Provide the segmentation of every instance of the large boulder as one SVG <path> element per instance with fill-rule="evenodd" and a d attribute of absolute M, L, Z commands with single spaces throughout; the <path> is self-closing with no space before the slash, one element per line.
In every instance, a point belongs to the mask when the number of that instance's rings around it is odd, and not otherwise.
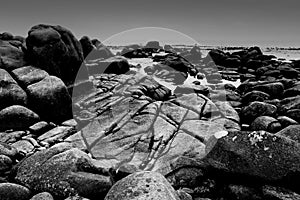
<path fill-rule="evenodd" d="M 87 154 L 65 143 L 61 143 L 54 146 L 49 149 L 38 152 L 29 157 L 28 157 L 17 165 L 15 171 L 16 175 L 15 180 L 21 184 L 26 186 L 35 193 L 44 192 L 48 192 L 58 199 L 62 199 L 79 194 L 81 196 L 89 198 L 95 198 L 104 197 L 108 190 L 112 185 L 109 174 L 105 169 L 97 168 L 95 164 L 95 160 L 91 159 Z"/>
<path fill-rule="evenodd" d="M 68 119 L 72 118 L 72 114 L 71 105 L 72 101 L 67 89 L 64 83 L 59 78 L 52 76 L 48 76 L 40 81 L 36 83 L 30 85 L 27 89 L 29 98 L 28 105 L 30 108 L 40 115 L 41 118 L 47 121 L 57 122 L 61 122 Z"/>
<path fill-rule="evenodd" d="M 0 130 L 17 129 L 23 129 L 28 127 L 39 121 L 39 117 L 37 114 L 30 110 L 22 106 L 16 105 L 14 105 L 1 110 L 0 113 Z"/>
<path fill-rule="evenodd" d="M 265 183 L 280 184 L 299 191 L 298 184 L 300 183 L 299 179 L 300 175 L 300 147 L 299 143 L 282 136 L 274 135 L 264 131 L 242 132 L 231 132 L 227 135 L 216 140 L 212 138 L 208 143 L 206 149 L 208 153 L 204 160 L 215 170 L 215 173 L 219 173 L 220 177 L 230 177 L 233 182 L 235 178 L 247 184 L 256 183 L 264 184 Z"/>
<path fill-rule="evenodd" d="M 73 84 L 78 72 L 79 68 L 82 67 L 80 79 L 87 79 L 88 75 L 87 71 L 84 65 L 82 65 L 84 59 L 82 50 L 81 46 L 79 42 L 73 35 L 69 30 L 60 26 L 54 26 L 41 24 L 33 27 L 31 29 L 28 33 L 28 37 L 26 38 L 27 52 L 30 59 L 31 63 L 40 68 L 45 70 L 51 75 L 57 76 L 63 80 L 66 85 Z"/>
<path fill-rule="evenodd" d="M 2 69 L 0 69 L 0 109 L 4 108 L 8 106 L 15 105 L 26 105 L 27 101 L 27 95 L 26 93 L 17 83 L 11 76 L 8 72 Z"/>
<path fill-rule="evenodd" d="M 106 196 L 104 200 L 142 200 L 140 199 L 147 200 L 159 199 L 162 200 L 180 200 L 176 192 L 172 187 L 165 177 L 158 173 L 154 172 L 142 171 L 144 172 L 139 172 L 132 174 L 117 182 L 110 190 Z"/>
<path fill-rule="evenodd" d="M 0 67 L 9 71 L 16 69 L 23 66 L 27 64 L 24 53 L 22 50 L 22 43 L 18 41 L 4 41 L 0 39 L 0 58 L 1 62 L 0 63 Z"/>

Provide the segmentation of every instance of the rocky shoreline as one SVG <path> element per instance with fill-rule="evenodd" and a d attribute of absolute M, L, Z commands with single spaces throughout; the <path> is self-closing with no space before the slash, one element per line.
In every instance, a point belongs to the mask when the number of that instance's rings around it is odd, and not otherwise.
<path fill-rule="evenodd" d="M 5 200 L 56 200 L 103 199 L 107 200 L 152 199 L 185 200 L 234 200 L 243 199 L 247 200 L 300 199 L 299 181 L 300 175 L 300 80 L 300 60 L 285 62 L 273 56 L 263 54 L 259 47 L 247 48 L 230 53 L 215 49 L 210 51 L 206 57 L 202 56 L 200 48 L 196 46 L 188 51 L 183 51 L 168 45 L 161 47 L 159 42 L 153 41 L 144 46 L 134 45 L 125 47 L 119 55 L 115 55 L 97 39 L 90 40 L 86 35 L 78 41 L 70 31 L 60 26 L 38 25 L 31 28 L 26 38 L 6 33 L 0 35 L 0 197 Z M 150 66 L 132 65 L 130 59 L 152 59 L 154 64 Z M 237 87 L 229 82 L 237 80 L 242 83 Z M 186 83 L 187 77 L 194 77 L 194 82 Z M 169 88 L 168 84 L 174 85 L 175 90 Z"/>

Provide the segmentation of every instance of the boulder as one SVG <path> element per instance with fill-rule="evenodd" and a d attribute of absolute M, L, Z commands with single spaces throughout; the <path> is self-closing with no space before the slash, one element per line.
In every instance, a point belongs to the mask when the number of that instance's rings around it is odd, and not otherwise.
<path fill-rule="evenodd" d="M 89 55 L 89 53 L 95 49 L 95 47 L 92 43 L 89 37 L 88 36 L 84 36 L 79 40 L 80 42 L 82 47 L 84 59 L 85 58 Z"/>
<path fill-rule="evenodd" d="M 57 76 L 63 80 L 66 85 L 73 84 L 77 75 L 79 68 L 84 68 L 81 71 L 81 79 L 88 79 L 88 74 L 86 69 L 84 65 L 82 65 L 84 59 L 82 50 L 81 46 L 79 42 L 69 30 L 60 26 L 55 26 L 40 24 L 31 28 L 26 39 L 26 42 L 28 55 L 32 64 L 46 71 L 51 75 Z"/>
<path fill-rule="evenodd" d="M 28 86 L 32 84 L 40 81 L 48 76 L 49 74 L 45 71 L 35 67 L 29 66 L 26 66 L 19 68 L 12 71 L 16 79 L 22 86 L 26 88 Z"/>
<path fill-rule="evenodd" d="M 72 101 L 70 96 L 65 85 L 59 78 L 52 76 L 48 76 L 41 81 L 31 85 L 27 88 L 29 99 L 28 103 L 30 108 L 40 115 L 41 119 L 48 121 L 57 122 L 61 122 L 68 119 L 72 118 L 72 114 L 71 105 Z"/>
<path fill-rule="evenodd" d="M 33 196 L 30 200 L 54 200 L 53 196 L 49 193 L 47 192 L 41 192 L 43 193 L 39 193 Z"/>
<path fill-rule="evenodd" d="M 250 103 L 256 101 L 262 102 L 270 98 L 270 95 L 264 92 L 260 91 L 253 90 L 253 91 L 247 93 L 242 96 L 242 102 L 244 105 L 248 105 Z"/>
<path fill-rule="evenodd" d="M 204 160 L 204 161 L 208 163 L 212 170 L 216 170 L 213 173 L 224 179 L 229 176 L 231 181 L 238 180 L 247 184 L 259 184 L 269 183 L 282 185 L 295 190 L 300 190 L 297 186 L 299 184 L 300 170 L 300 156 L 299 151 L 300 146 L 298 142 L 289 139 L 285 137 L 276 135 L 263 131 L 243 132 L 237 131 L 235 132 L 231 132 L 225 136 L 218 139 L 219 140 L 212 139 L 208 142 L 206 150 L 208 153 Z"/>
<path fill-rule="evenodd" d="M 35 113 L 27 108 L 19 105 L 14 105 L 1 110 L 0 111 L 0 130 L 7 130 L 12 129 L 17 130 L 24 129 L 30 126 L 39 121 L 39 116 Z"/>
<path fill-rule="evenodd" d="M 240 112 L 240 116 L 242 121 L 250 124 L 252 121 L 258 117 L 263 115 L 268 116 L 273 116 L 276 114 L 277 110 L 276 106 L 263 102 L 254 101 L 247 106 L 243 107 Z"/>
<path fill-rule="evenodd" d="M 296 109 L 300 109 L 300 96 L 296 96 L 292 97 L 285 98 L 279 103 L 281 104 L 280 111 L 284 114 L 286 114 L 288 111 Z"/>
<path fill-rule="evenodd" d="M 0 155 L 4 155 L 9 157 L 11 158 L 15 158 L 15 157 L 17 154 L 18 153 L 16 149 L 10 145 L 6 144 L 7 143 L 0 142 Z"/>
<path fill-rule="evenodd" d="M 0 60 L 1 60 L 0 64 L 0 68 L 2 68 L 8 71 L 14 70 L 27 64 L 27 62 L 23 50 L 22 52 L 21 44 L 18 46 L 13 45 L 8 41 L 6 41 L 0 40 Z"/>
<path fill-rule="evenodd" d="M 141 171 L 143 172 L 138 172 L 130 175 L 117 182 L 110 190 L 106 196 L 104 200 L 141 200 L 139 199 L 148 200 L 156 199 L 165 200 L 180 200 L 180 199 L 176 192 L 172 187 L 168 181 L 160 174 L 155 172 Z"/>
<path fill-rule="evenodd" d="M 300 125 L 291 125 L 289 126 L 288 126 L 280 131 L 275 134 L 279 136 L 284 136 L 300 143 Z"/>
<path fill-rule="evenodd" d="M 77 194 L 89 198 L 94 198 L 103 196 L 112 185 L 108 172 L 104 169 L 99 168 L 92 163 L 96 162 L 90 158 L 87 154 L 65 143 L 62 143 L 55 145 L 49 149 L 38 152 L 29 157 L 26 158 L 16 166 L 16 175 L 15 180 L 20 183 L 26 185 L 28 188 L 36 193 L 41 192 L 50 192 L 54 197 L 59 199 L 66 198 L 69 196 L 73 196 Z"/>
<path fill-rule="evenodd" d="M 160 46 L 158 41 L 151 41 L 147 42 L 147 43 L 145 47 L 145 48 L 158 49 L 162 49 L 162 47 Z"/>
<path fill-rule="evenodd" d="M 16 184 L 12 183 L 0 183 L 0 193 L 1 199 L 6 200 L 28 200 L 31 196 L 31 191 L 27 188 L 21 185 Z"/>
<path fill-rule="evenodd" d="M 257 131 L 262 130 L 267 131 L 271 133 L 275 133 L 281 130 L 281 125 L 275 118 L 268 116 L 262 116 L 258 117 L 252 122 L 250 126 L 250 130 Z"/>
<path fill-rule="evenodd" d="M 26 93 L 17 83 L 11 76 L 8 72 L 2 69 L 0 69 L 0 109 L 2 109 L 8 106 L 14 105 L 15 104 L 22 105 L 26 105 L 27 103 L 27 95 Z"/>
<path fill-rule="evenodd" d="M 276 119 L 279 121 L 282 126 L 282 128 L 288 127 L 290 125 L 295 125 L 299 124 L 298 122 L 286 116 L 280 116 Z"/>
<path fill-rule="evenodd" d="M 270 95 L 271 98 L 278 98 L 282 97 L 284 89 L 284 85 L 280 82 L 276 82 L 274 83 L 269 83 L 261 85 L 254 86 L 253 89 L 254 90 L 261 91 L 266 93 Z"/>

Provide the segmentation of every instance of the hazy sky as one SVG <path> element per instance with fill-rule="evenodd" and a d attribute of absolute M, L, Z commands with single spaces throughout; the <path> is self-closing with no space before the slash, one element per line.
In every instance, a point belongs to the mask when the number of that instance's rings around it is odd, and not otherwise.
<path fill-rule="evenodd" d="M 79 38 L 84 35 L 88 35 L 92 38 L 97 38 L 102 41 L 113 35 L 129 29 L 144 27 L 161 27 L 175 30 L 188 35 L 203 45 L 248 45 L 275 46 L 289 46 L 300 47 L 300 0 L 208 0 L 204 1 L 200 0 L 182 0 L 178 1 L 174 0 L 130 0 L 116 1 L 112 0 L 106 1 L 92 1 L 86 0 L 76 1 L 55 1 L 33 0 L 19 1 L 10 0 L 2 4 L 0 8 L 0 32 L 8 31 L 16 35 L 20 35 L 27 36 L 27 33 L 31 26 L 41 23 L 52 24 L 54 25 L 59 24 L 68 28 Z M 138 36 L 134 34 L 133 38 Z"/>

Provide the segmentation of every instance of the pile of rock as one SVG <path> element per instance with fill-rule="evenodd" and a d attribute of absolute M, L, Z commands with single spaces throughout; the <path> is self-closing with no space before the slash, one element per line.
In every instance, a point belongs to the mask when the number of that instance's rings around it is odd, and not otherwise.
<path fill-rule="evenodd" d="M 154 57 L 153 54 L 163 52 L 158 42 L 153 41 L 148 43 L 144 49 L 134 45 L 124 50 L 125 56 L 114 56 L 98 41 L 83 37 L 79 42 L 70 31 L 60 26 L 38 25 L 30 30 L 26 39 L 6 33 L 0 35 L 0 199 L 35 200 L 39 199 L 56 200 L 103 199 L 107 200 L 146 199 L 198 200 L 203 199 L 299 199 L 300 162 L 299 111 L 299 62 L 284 63 L 264 54 L 256 47 L 230 54 L 217 50 L 211 51 L 208 57 L 203 58 L 197 46 L 184 55 L 186 59 L 171 51 L 162 56 Z M 159 64 L 145 72 L 157 71 L 163 77 L 177 76 L 174 72 L 166 73 L 166 68 L 176 71 L 185 79 L 190 75 L 203 78 L 197 71 L 202 70 L 210 82 L 219 83 L 225 73 L 220 75 L 217 70 L 232 71 L 225 76 L 233 75 L 235 71 L 246 80 L 237 88 L 230 84 L 210 84 L 206 85 L 177 83 L 177 87 L 173 92 L 150 76 L 136 76 L 137 72 L 128 73 L 131 67 L 126 60 L 130 58 L 144 57 L 155 59 Z M 89 81 L 89 75 L 93 75 L 93 82 Z M 87 92 L 87 85 L 94 88 Z"/>

